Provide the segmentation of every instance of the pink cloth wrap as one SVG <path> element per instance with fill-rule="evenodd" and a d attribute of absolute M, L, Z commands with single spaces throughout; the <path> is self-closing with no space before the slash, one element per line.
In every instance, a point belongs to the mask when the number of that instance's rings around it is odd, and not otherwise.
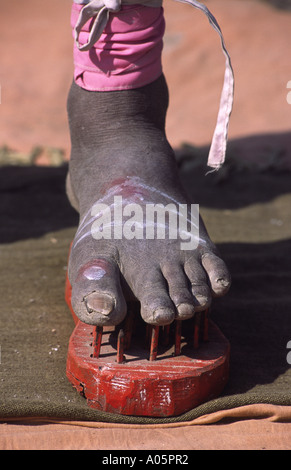
<path fill-rule="evenodd" d="M 165 24 L 162 6 L 158 8 L 139 5 L 124 5 L 116 14 L 112 13 L 102 35 L 95 45 L 88 51 L 80 51 L 74 43 L 74 79 L 77 85 L 89 91 L 108 91 L 132 89 L 141 87 L 155 81 L 162 73 L 162 66 L 161 57 L 163 45 L 163 37 L 165 29 Z M 79 38 L 80 44 L 87 43 L 92 19 L 85 24 Z M 71 19 L 72 28 L 74 28 L 80 13 L 82 5 L 73 4 Z"/>

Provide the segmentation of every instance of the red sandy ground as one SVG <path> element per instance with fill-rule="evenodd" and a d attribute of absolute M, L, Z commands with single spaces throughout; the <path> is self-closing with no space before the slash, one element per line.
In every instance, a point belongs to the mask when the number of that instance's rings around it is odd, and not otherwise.
<path fill-rule="evenodd" d="M 72 76 L 72 38 L 70 26 L 70 16 L 71 0 L 51 0 L 45 4 L 37 0 L 27 0 L 23 2 L 16 0 L 0 1 L 0 55 L 1 59 L 0 76 L 1 93 L 0 120 L 0 146 L 6 145 L 24 153 L 36 145 L 55 147 L 64 149 L 68 158 L 70 145 L 66 113 L 66 99 Z M 230 140 L 242 138 L 241 147 L 246 146 L 244 158 L 258 155 L 266 146 L 277 147 L 283 145 L 287 151 L 286 160 L 291 161 L 291 138 L 289 133 L 291 120 L 291 106 L 287 102 L 287 84 L 291 77 L 289 50 L 291 42 L 290 13 L 279 10 L 255 0 L 207 0 L 206 4 L 215 15 L 223 31 L 226 43 L 231 55 L 236 78 L 236 94 L 229 135 Z M 165 7 L 167 26 L 163 59 L 164 69 L 170 89 L 170 103 L 167 126 L 168 138 L 175 149 L 185 142 L 196 145 L 210 144 L 217 113 L 224 70 L 224 59 L 217 34 L 212 30 L 203 14 L 187 5 L 167 0 Z M 263 137 L 250 140 L 245 138 L 259 135 Z"/>

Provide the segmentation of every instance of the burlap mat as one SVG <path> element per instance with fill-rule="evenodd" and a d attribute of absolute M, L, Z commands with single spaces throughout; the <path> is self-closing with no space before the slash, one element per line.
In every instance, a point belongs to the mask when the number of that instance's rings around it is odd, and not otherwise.
<path fill-rule="evenodd" d="M 239 167 L 234 160 L 224 168 L 224 172 L 205 176 L 204 158 L 193 158 L 194 149 L 184 150 L 180 156 L 182 177 L 194 201 L 200 203 L 201 212 L 212 238 L 217 244 L 232 273 L 233 285 L 227 297 L 214 301 L 211 316 L 231 343 L 231 366 L 229 383 L 221 396 L 178 417 L 162 419 L 117 416 L 92 410 L 66 379 L 66 360 L 68 341 L 74 325 L 64 299 L 64 290 L 68 249 L 74 233 L 78 218 L 67 202 L 64 189 L 66 165 L 58 167 L 8 166 L 0 168 L 0 209 L 1 213 L 0 242 L 1 277 L 0 332 L 1 359 L 0 370 L 0 420 L 45 418 L 54 420 L 108 423 L 157 424 L 186 423 L 211 414 L 256 404 L 278 405 L 287 407 L 291 405 L 291 367 L 287 359 L 287 344 L 291 339 L 291 325 L 290 262 L 291 240 L 290 207 L 291 202 L 290 173 L 271 161 L 264 167 Z"/>

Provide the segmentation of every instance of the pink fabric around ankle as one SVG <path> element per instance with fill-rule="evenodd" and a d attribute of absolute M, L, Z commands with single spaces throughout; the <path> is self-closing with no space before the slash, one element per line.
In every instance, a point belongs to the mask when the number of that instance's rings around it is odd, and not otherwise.
<path fill-rule="evenodd" d="M 161 55 L 163 46 L 163 38 L 165 27 L 163 8 L 148 7 L 141 5 L 125 5 L 116 13 L 111 13 L 109 20 L 100 38 L 93 47 L 86 51 L 80 51 L 75 42 L 74 49 L 74 78 L 77 85 L 89 91 L 106 91 L 123 90 L 141 87 L 150 83 L 157 79 L 162 73 Z M 85 44 L 88 40 L 92 19 L 84 25 L 79 38 L 80 44 Z M 73 3 L 71 21 L 73 30 L 78 19 L 82 6 Z"/>

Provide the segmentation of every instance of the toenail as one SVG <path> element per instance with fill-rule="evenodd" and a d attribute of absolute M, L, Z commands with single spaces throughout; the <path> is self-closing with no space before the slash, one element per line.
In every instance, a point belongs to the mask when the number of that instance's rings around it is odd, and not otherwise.
<path fill-rule="evenodd" d="M 169 324 L 174 320 L 175 316 L 174 311 L 168 308 L 158 307 L 153 313 L 153 319 L 155 324 L 161 325 L 165 325 Z"/>
<path fill-rule="evenodd" d="M 100 293 L 94 292 L 84 298 L 84 300 L 87 310 L 89 314 L 95 312 L 99 313 L 103 315 L 108 315 L 113 311 L 114 307 L 114 299 L 109 295 L 104 293 Z"/>
<path fill-rule="evenodd" d="M 208 305 L 210 303 L 210 299 L 208 297 L 201 295 L 197 294 L 199 295 L 195 295 L 195 298 L 198 304 L 198 306 L 204 307 Z"/>
<path fill-rule="evenodd" d="M 223 278 L 218 278 L 216 281 L 216 283 L 222 286 L 223 287 L 228 287 L 230 284 L 231 283 L 227 280 Z"/>
<path fill-rule="evenodd" d="M 192 318 L 195 312 L 195 306 L 188 303 L 181 303 L 181 304 L 177 306 L 177 308 L 179 319 L 185 319 Z"/>

